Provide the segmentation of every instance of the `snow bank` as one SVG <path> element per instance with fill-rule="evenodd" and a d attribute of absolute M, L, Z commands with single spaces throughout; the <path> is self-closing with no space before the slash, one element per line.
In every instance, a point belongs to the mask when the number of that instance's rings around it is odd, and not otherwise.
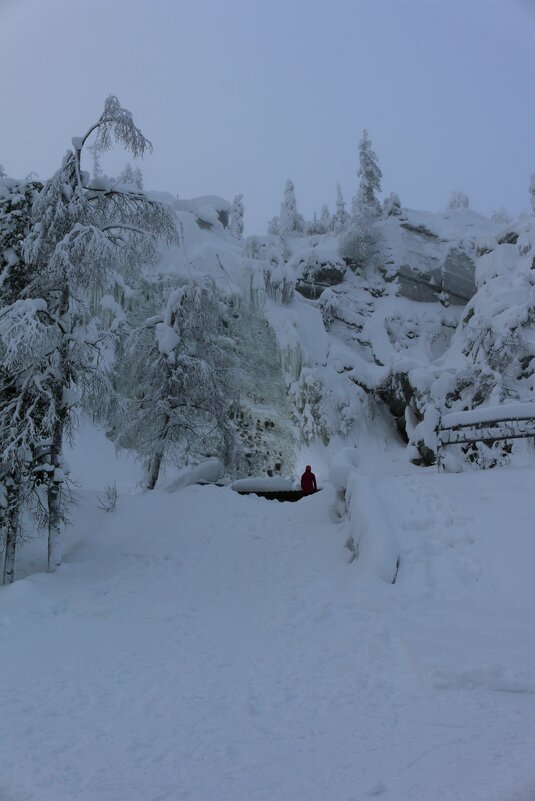
<path fill-rule="evenodd" d="M 348 447 L 340 450 L 335 454 L 332 460 L 329 471 L 329 478 L 331 483 L 336 489 L 346 491 L 350 480 L 351 475 L 359 465 L 359 455 L 357 449 Z"/>
<path fill-rule="evenodd" d="M 346 499 L 350 532 L 353 542 L 353 547 L 359 563 L 359 569 L 392 584 L 395 580 L 399 563 L 399 548 L 386 514 L 386 508 L 384 500 L 380 498 L 375 488 L 373 479 L 362 475 L 354 471 L 349 478 Z"/>
<path fill-rule="evenodd" d="M 165 491 L 170 492 L 174 492 L 194 484 L 203 483 L 214 483 L 222 478 L 224 474 L 224 465 L 218 458 L 213 458 L 207 460 L 196 466 L 183 468 L 180 472 L 178 476 L 165 486 Z"/>

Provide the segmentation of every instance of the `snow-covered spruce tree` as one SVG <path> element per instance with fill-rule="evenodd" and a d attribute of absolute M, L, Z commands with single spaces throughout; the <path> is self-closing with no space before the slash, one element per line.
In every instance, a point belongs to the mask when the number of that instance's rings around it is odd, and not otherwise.
<path fill-rule="evenodd" d="M 317 213 L 318 212 L 314 211 L 312 220 L 305 224 L 305 232 L 307 236 L 316 235 L 321 233 L 320 226 Z"/>
<path fill-rule="evenodd" d="M 304 219 L 297 211 L 297 207 L 294 186 L 291 180 L 288 180 L 285 185 L 284 196 L 279 217 L 279 233 L 281 237 L 285 237 L 289 235 L 300 236 L 303 234 L 305 227 Z"/>
<path fill-rule="evenodd" d="M 350 219 L 350 215 L 346 212 L 345 204 L 340 185 L 338 182 L 337 187 L 336 211 L 333 217 L 332 226 L 335 233 L 340 233 Z"/>
<path fill-rule="evenodd" d="M 103 171 L 100 163 L 98 147 L 94 144 L 87 147 L 87 149 L 91 155 L 92 164 L 91 177 L 94 184 L 102 177 Z"/>
<path fill-rule="evenodd" d="M 240 240 L 243 238 L 244 224 L 244 214 L 243 195 L 241 194 L 235 196 L 230 211 L 230 232 L 236 239 Z"/>
<path fill-rule="evenodd" d="M 144 187 L 143 174 L 139 166 L 136 166 L 133 171 L 133 175 L 134 183 L 137 188 L 142 191 Z"/>
<path fill-rule="evenodd" d="M 37 401 L 39 389 L 31 384 L 25 385 L 20 370 L 22 364 L 17 359 L 16 336 L 4 343 L 4 338 L 0 336 L 0 554 L 5 546 L 2 574 L 3 583 L 13 582 L 16 549 L 20 534 L 20 512 L 33 487 L 32 461 L 33 447 L 39 435 L 40 421 L 42 409 Z M 29 229 L 32 200 L 41 185 L 33 183 L 28 184 L 0 179 L 0 330 L 8 320 L 8 310 L 21 296 L 31 276 L 23 263 L 22 245 Z M 17 333 L 11 329 L 10 335 Z"/>
<path fill-rule="evenodd" d="M 367 130 L 364 130 L 362 139 L 359 144 L 359 165 L 358 176 L 360 180 L 358 196 L 360 206 L 364 207 L 369 213 L 373 212 L 376 218 L 381 212 L 381 206 L 375 192 L 381 192 L 381 183 L 382 173 L 377 163 L 377 157 L 373 149 Z"/>
<path fill-rule="evenodd" d="M 236 431 L 229 415 L 237 394 L 229 352 L 229 344 L 224 332 L 225 307 L 219 296 L 213 280 L 189 283 L 171 293 L 164 315 L 152 318 L 130 335 L 125 348 L 125 368 L 135 389 L 134 395 L 128 403 L 123 426 L 118 438 L 118 445 L 135 449 L 147 463 L 146 489 L 153 489 L 157 482 L 162 464 L 168 461 L 182 462 L 189 457 L 201 455 L 218 455 L 228 466 L 237 463 L 239 450 Z"/>
<path fill-rule="evenodd" d="M 331 217 L 328 206 L 327 204 L 323 204 L 320 215 L 319 222 L 320 229 L 322 234 L 328 233 L 331 228 Z"/>
<path fill-rule="evenodd" d="M 535 213 L 535 173 L 530 176 L 529 194 L 531 206 L 532 206 L 533 213 Z"/>
<path fill-rule="evenodd" d="M 375 224 L 381 213 L 381 205 L 376 195 L 381 189 L 381 183 L 382 173 L 377 163 L 377 157 L 372 148 L 368 133 L 365 129 L 359 145 L 359 186 L 358 191 L 352 202 L 352 217 L 347 229 L 340 239 L 340 254 L 356 268 L 364 268 L 373 258 L 377 243 L 377 233 L 375 229 Z"/>
<path fill-rule="evenodd" d="M 130 163 L 127 163 L 124 168 L 119 175 L 117 179 L 120 184 L 131 185 L 136 185 L 135 177 L 134 176 L 134 172 Z"/>
<path fill-rule="evenodd" d="M 460 191 L 453 191 L 448 203 L 447 210 L 454 210 L 462 208 L 469 208 L 469 200 L 468 196 L 464 193 Z"/>
<path fill-rule="evenodd" d="M 171 212 L 142 193 L 114 187 L 92 187 L 81 169 L 82 151 L 92 133 L 96 135 L 95 143 L 100 151 L 108 150 L 115 139 L 136 157 L 151 149 L 151 145 L 134 123 L 130 112 L 123 108 L 115 96 L 109 96 L 102 115 L 83 137 L 73 139 L 73 149 L 68 151 L 59 170 L 45 185 L 33 205 L 31 231 L 24 244 L 25 261 L 32 273 L 32 280 L 25 291 L 27 302 L 34 304 L 35 327 L 41 326 L 40 341 L 46 345 L 46 370 L 42 366 L 43 353 L 39 352 L 39 363 L 33 363 L 29 354 L 25 368 L 25 380 L 38 382 L 47 401 L 44 422 L 49 434 L 47 497 L 49 571 L 60 563 L 61 496 L 64 479 L 63 441 L 72 421 L 72 409 L 81 396 L 101 395 L 109 384 L 99 361 L 101 336 L 95 323 L 88 320 L 88 304 L 83 302 L 90 292 L 106 290 L 118 269 L 133 271 L 139 266 L 157 260 L 157 239 L 176 240 L 175 222 Z M 15 330 L 19 325 L 17 311 L 14 307 L 7 315 L 3 341 L 10 341 L 9 321 Z M 18 347 L 22 352 L 33 347 L 36 334 L 28 324 L 30 339 L 21 335 Z"/>

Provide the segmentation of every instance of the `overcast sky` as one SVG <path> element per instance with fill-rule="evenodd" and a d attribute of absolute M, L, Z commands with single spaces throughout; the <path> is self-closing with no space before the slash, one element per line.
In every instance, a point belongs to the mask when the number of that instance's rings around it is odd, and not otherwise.
<path fill-rule="evenodd" d="M 117 0 L 0 0 L 0 162 L 16 178 L 34 170 L 43 178 L 55 171 L 73 135 L 81 135 L 100 114 L 105 96 L 116 94 L 154 145 L 155 153 L 141 164 L 147 188 L 165 189 L 183 198 L 212 193 L 228 198 L 243 192 L 246 212 L 246 233 L 265 233 L 267 220 L 278 212 L 286 178 L 294 180 L 299 210 L 308 218 L 326 201 L 333 208 L 338 180 L 348 201 L 356 190 L 357 144 L 364 128 L 368 129 L 383 172 L 383 191 L 397 191 L 404 206 L 434 210 L 444 208 L 453 189 L 467 192 L 473 208 L 486 214 L 503 205 L 514 215 L 529 208 L 527 190 L 530 173 L 535 172 L 535 0 Z M 106 159 L 105 169 L 114 175 L 129 158 L 120 152 Z"/>

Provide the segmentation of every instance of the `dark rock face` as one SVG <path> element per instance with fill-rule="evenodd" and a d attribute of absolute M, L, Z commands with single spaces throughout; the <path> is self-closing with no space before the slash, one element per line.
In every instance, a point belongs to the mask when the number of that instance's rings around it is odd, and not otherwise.
<path fill-rule="evenodd" d="M 330 286 L 341 283 L 345 274 L 345 267 L 328 263 L 320 265 L 313 270 L 303 272 L 302 278 L 305 280 L 311 280 L 323 285 Z"/>
<path fill-rule="evenodd" d="M 423 224 L 415 224 L 404 221 L 400 223 L 401 227 L 410 232 L 424 237 L 425 238 L 437 241 L 441 241 L 440 237 L 436 233 L 432 231 Z"/>
<path fill-rule="evenodd" d="M 421 302 L 436 302 L 442 290 L 442 276 L 439 262 L 437 262 L 426 272 L 414 269 L 409 264 L 404 264 L 399 267 L 398 272 L 400 295 L 409 299 Z"/>
<path fill-rule="evenodd" d="M 499 245 L 504 244 L 510 244 L 514 245 L 518 243 L 517 242 L 519 237 L 519 233 L 514 230 L 507 230 L 497 241 Z"/>
<path fill-rule="evenodd" d="M 414 391 L 406 374 L 404 373 L 389 374 L 386 381 L 377 388 L 376 393 L 378 397 L 388 408 L 395 419 L 398 420 L 398 428 L 405 437 L 405 423 L 404 419 L 405 409 L 409 405 L 414 395 Z"/>
<path fill-rule="evenodd" d="M 296 289 L 300 294 L 309 299 L 315 299 L 319 298 L 324 290 L 329 287 L 339 284 L 343 281 L 346 270 L 345 265 L 326 262 L 319 264 L 304 268 L 301 276 L 296 283 Z"/>
<path fill-rule="evenodd" d="M 465 305 L 476 292 L 475 279 L 475 263 L 469 254 L 459 248 L 452 247 L 448 252 L 442 266 L 437 259 L 429 260 L 429 266 L 427 270 L 415 269 L 408 264 L 404 264 L 399 267 L 398 272 L 400 295 L 409 299 L 422 302 L 435 302 L 446 296 L 450 303 L 456 305 Z"/>
<path fill-rule="evenodd" d="M 296 291 L 304 297 L 310 300 L 314 300 L 319 298 L 328 285 L 310 281 L 305 281 L 299 278 L 295 287 Z"/>
<path fill-rule="evenodd" d="M 198 227 L 202 229 L 209 230 L 213 229 L 213 224 L 207 221 L 200 218 L 197 218 L 196 220 Z"/>
<path fill-rule="evenodd" d="M 446 257 L 442 271 L 443 291 L 449 294 L 452 303 L 465 303 L 476 293 L 475 276 L 475 264 L 472 258 L 465 252 L 457 248 L 451 248 Z"/>

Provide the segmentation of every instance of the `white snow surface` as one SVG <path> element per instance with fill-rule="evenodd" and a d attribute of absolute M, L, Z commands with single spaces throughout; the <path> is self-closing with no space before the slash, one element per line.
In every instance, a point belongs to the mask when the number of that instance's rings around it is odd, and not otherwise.
<path fill-rule="evenodd" d="M 12 801 L 359 801 L 372 796 L 397 801 L 527 801 L 535 797 L 535 645 L 533 635 L 535 604 L 534 469 L 517 468 L 458 475 L 437 475 L 435 470 L 355 478 L 360 489 L 350 524 L 364 527 L 360 559 L 349 562 L 347 519 L 334 523 L 335 491 L 331 488 L 294 504 L 282 504 L 212 486 L 190 486 L 173 493 L 121 494 L 114 513 L 99 511 L 95 492 L 84 491 L 65 542 L 65 564 L 54 574 L 45 574 L 45 540 L 30 542 L 22 550 L 18 582 L 0 589 L 1 709 L 0 798 Z M 395 585 L 378 578 L 366 541 L 373 543 L 379 510 L 383 531 L 395 544 L 401 559 Z"/>
<path fill-rule="evenodd" d="M 240 479 L 233 482 L 231 486 L 234 491 L 239 492 L 265 492 L 290 491 L 298 489 L 293 483 L 281 477 L 275 476 L 271 477 L 267 476 L 261 476 L 244 479 Z"/>

